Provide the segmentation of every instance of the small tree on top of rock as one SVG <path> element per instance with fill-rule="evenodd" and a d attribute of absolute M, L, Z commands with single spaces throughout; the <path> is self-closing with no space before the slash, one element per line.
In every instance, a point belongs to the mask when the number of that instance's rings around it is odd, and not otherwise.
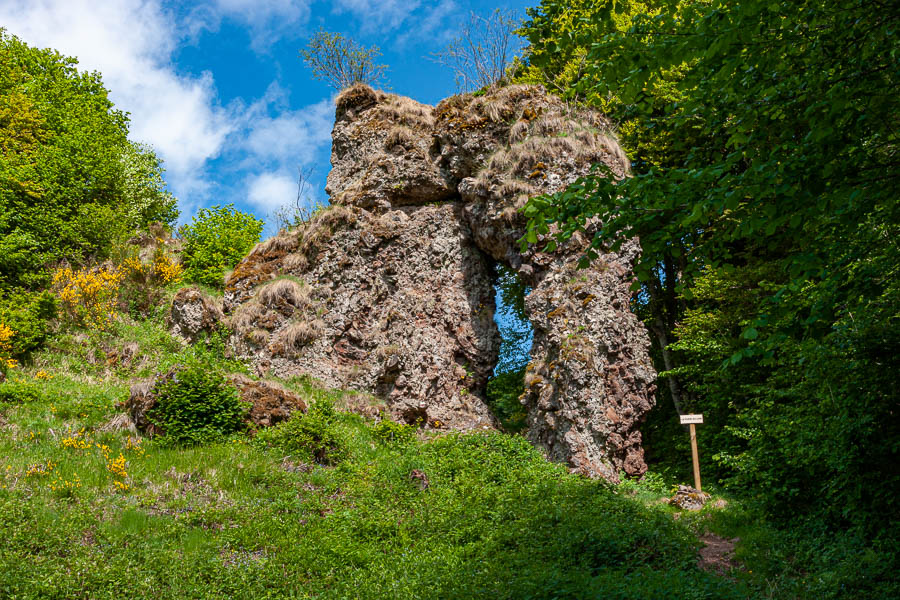
<path fill-rule="evenodd" d="M 337 90 L 341 90 L 358 83 L 376 86 L 384 77 L 386 65 L 375 64 L 375 59 L 382 54 L 377 46 L 365 47 L 339 33 L 332 33 L 320 29 L 309 41 L 306 48 L 299 51 L 301 58 L 313 72 L 314 77 L 325 81 Z"/>
<path fill-rule="evenodd" d="M 432 54 L 433 60 L 453 70 L 458 88 L 462 93 L 484 88 L 502 82 L 506 76 L 506 70 L 516 46 L 516 39 L 514 34 L 520 23 L 514 12 L 497 9 L 485 18 L 471 12 L 469 20 L 461 27 L 459 36 L 455 38 L 442 50 Z"/>

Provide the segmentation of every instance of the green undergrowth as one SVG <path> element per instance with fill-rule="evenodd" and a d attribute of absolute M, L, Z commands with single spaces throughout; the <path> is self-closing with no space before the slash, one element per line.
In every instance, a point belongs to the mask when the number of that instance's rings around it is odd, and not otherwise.
<path fill-rule="evenodd" d="M 697 537 L 662 510 L 650 508 L 606 484 L 578 477 L 551 463 L 522 438 L 493 432 L 428 436 L 411 427 L 336 410 L 347 394 L 320 389 L 307 378 L 283 383 L 307 397 L 310 410 L 254 437 L 244 431 L 204 445 L 178 446 L 131 432 L 116 404 L 126 397 L 130 379 L 191 352 L 219 367 L 230 364 L 214 343 L 191 350 L 166 339 L 155 325 L 146 323 L 123 329 L 115 349 L 110 338 L 60 337 L 8 383 L 0 384 L 0 598 L 267 598 L 748 598 L 741 584 L 699 571 L 695 565 Z M 149 358 L 143 367 L 113 367 L 85 355 L 98 348 L 113 352 L 126 343 L 138 343 Z M 58 356 L 60 345 L 70 348 L 69 356 Z"/>
<path fill-rule="evenodd" d="M 619 598 L 834 598 L 820 591 L 848 580 L 843 570 L 827 576 L 821 562 L 772 550 L 785 540 L 743 514 L 738 503 L 688 516 L 661 502 L 675 483 L 655 474 L 616 486 L 579 477 L 548 461 L 522 437 L 494 432 L 433 436 L 406 425 L 346 412 L 361 396 L 323 388 L 309 377 L 277 382 L 305 397 L 309 411 L 255 435 L 242 429 L 209 442 L 180 445 L 163 437 L 147 438 L 130 429 L 120 406 L 135 379 L 182 365 L 223 373 L 241 371 L 252 377 L 247 366 L 227 356 L 221 335 L 189 347 L 170 337 L 160 319 L 119 325 L 113 334 L 61 333 L 0 386 L 0 587 L 1 598 Z M 724 577 L 697 569 L 698 536 L 710 532 L 743 537 L 737 553 L 747 566 Z M 876 554 L 864 566 L 876 581 L 885 574 Z M 818 584 L 805 583 L 804 565 L 817 565 Z"/>

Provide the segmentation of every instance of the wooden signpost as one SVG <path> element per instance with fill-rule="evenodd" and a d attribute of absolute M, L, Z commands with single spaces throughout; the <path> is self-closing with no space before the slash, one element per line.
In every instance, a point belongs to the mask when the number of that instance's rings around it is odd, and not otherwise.
<path fill-rule="evenodd" d="M 698 491 L 702 491 L 699 464 L 698 450 L 697 446 L 695 425 L 703 423 L 703 414 L 689 414 L 680 416 L 680 420 L 681 424 L 688 424 L 690 428 L 690 437 L 692 454 L 693 468 L 695 487 Z"/>

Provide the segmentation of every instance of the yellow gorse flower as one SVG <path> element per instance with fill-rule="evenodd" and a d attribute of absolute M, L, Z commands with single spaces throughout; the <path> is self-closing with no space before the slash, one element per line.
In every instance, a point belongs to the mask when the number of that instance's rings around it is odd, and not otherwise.
<path fill-rule="evenodd" d="M 12 350 L 12 340 L 16 332 L 4 323 L 0 323 L 0 369 L 4 368 L 14 368 L 19 364 L 16 360 L 11 358 Z"/>
<path fill-rule="evenodd" d="M 151 261 L 146 264 L 136 257 L 130 257 L 125 259 L 119 267 L 125 276 L 134 281 L 164 285 L 176 282 L 182 277 L 183 267 L 164 252 L 158 249 Z"/>
<path fill-rule="evenodd" d="M 129 475 L 126 470 L 127 465 L 127 461 L 121 452 L 117 458 L 113 459 L 107 459 L 107 470 L 115 476 L 125 478 Z"/>
<path fill-rule="evenodd" d="M 92 448 L 94 444 L 85 436 L 85 429 L 83 428 L 78 432 L 69 437 L 62 439 L 61 444 L 63 447 L 77 449 L 87 449 Z"/>
<path fill-rule="evenodd" d="M 53 279 L 53 286 L 60 300 L 63 315 L 74 323 L 88 328 L 105 330 L 110 328 L 117 316 L 118 293 L 122 275 L 118 270 L 102 269 L 81 269 L 76 271 L 66 267 L 56 270 Z"/>
<path fill-rule="evenodd" d="M 49 460 L 42 463 L 37 463 L 28 467 L 25 474 L 26 477 L 36 477 L 49 475 L 56 468 L 56 464 Z"/>

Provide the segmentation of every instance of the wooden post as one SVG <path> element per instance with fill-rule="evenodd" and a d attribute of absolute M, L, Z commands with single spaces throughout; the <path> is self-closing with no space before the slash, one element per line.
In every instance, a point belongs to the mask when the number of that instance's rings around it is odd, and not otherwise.
<path fill-rule="evenodd" d="M 686 424 L 689 425 L 691 447 L 692 453 L 693 470 L 695 487 L 698 491 L 702 491 L 700 474 L 698 450 L 696 436 L 696 424 L 703 424 L 703 414 L 690 414 L 688 415 L 680 415 L 680 421 L 682 425 Z"/>
<path fill-rule="evenodd" d="M 700 473 L 698 451 L 696 436 L 696 425 L 692 423 L 689 425 L 690 429 L 690 435 L 692 455 L 694 480 L 695 484 L 695 488 L 699 491 L 702 491 Z"/>

